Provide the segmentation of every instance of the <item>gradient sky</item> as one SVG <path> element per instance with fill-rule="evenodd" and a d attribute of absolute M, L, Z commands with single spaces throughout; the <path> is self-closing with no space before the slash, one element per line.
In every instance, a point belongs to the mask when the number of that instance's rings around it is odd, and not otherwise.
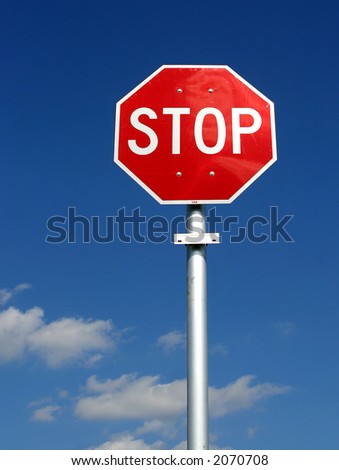
<path fill-rule="evenodd" d="M 278 153 L 278 161 L 230 205 L 217 205 L 216 210 L 221 217 L 238 216 L 242 227 L 251 216 L 270 217 L 270 206 L 278 207 L 279 216 L 294 215 L 286 227 L 293 241 L 231 243 L 227 232 L 221 245 L 208 247 L 208 277 L 210 428 L 211 447 L 249 449 L 339 449 L 339 383 L 337 360 L 339 351 L 337 207 L 338 201 L 338 2 L 256 1 L 186 0 L 64 1 L 59 2 L 6 0 L 0 4 L 1 85 L 0 90 L 0 218 L 0 417 L 0 449 L 159 449 L 185 448 L 186 431 L 185 400 L 186 355 L 185 350 L 185 248 L 170 243 L 123 243 L 116 238 L 112 243 L 83 242 L 80 228 L 74 243 L 47 243 L 47 220 L 54 216 L 67 217 L 69 206 L 85 218 L 99 217 L 103 234 L 107 216 L 115 216 L 123 206 L 129 215 L 137 207 L 148 218 L 157 214 L 170 219 L 185 212 L 185 206 L 161 206 L 113 162 L 115 103 L 163 64 L 227 64 L 275 103 Z"/>

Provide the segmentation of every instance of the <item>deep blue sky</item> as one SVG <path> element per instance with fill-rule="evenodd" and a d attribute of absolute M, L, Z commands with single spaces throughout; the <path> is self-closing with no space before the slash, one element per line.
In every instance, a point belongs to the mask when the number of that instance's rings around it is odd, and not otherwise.
<path fill-rule="evenodd" d="M 242 224 L 253 215 L 269 216 L 270 206 L 278 206 L 280 215 L 294 215 L 287 228 L 295 243 L 230 243 L 226 233 L 222 245 L 208 247 L 209 324 L 211 407 L 210 431 L 212 445 L 222 448 L 337 449 L 339 444 L 338 309 L 338 216 L 338 99 L 337 21 L 339 9 L 336 1 L 183 1 L 10 1 L 0 2 L 1 85 L 0 90 L 0 218 L 0 372 L 1 449 L 138 448 L 173 448 L 185 442 L 184 378 L 186 373 L 184 341 L 185 329 L 185 249 L 170 244 L 81 243 L 81 235 L 74 244 L 46 244 L 47 219 L 55 215 L 67 216 L 68 206 L 87 217 L 99 216 L 102 223 L 124 206 L 129 214 L 137 206 L 145 216 L 161 215 L 169 219 L 185 212 L 185 206 L 161 206 L 113 163 L 115 103 L 162 64 L 227 64 L 274 102 L 276 109 L 278 161 L 231 205 L 217 205 L 218 216 L 239 216 Z"/>

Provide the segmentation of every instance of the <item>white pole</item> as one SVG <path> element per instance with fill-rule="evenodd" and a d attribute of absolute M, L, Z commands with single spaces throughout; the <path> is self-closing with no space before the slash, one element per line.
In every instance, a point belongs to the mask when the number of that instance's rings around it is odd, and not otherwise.
<path fill-rule="evenodd" d="M 187 448 L 191 450 L 203 450 L 208 449 L 208 358 L 207 335 L 207 300 L 206 277 L 206 244 L 187 244 L 187 368 Z M 193 233 L 195 238 L 198 232 L 202 238 L 206 231 L 204 205 L 188 205 L 187 210 L 187 233 Z"/>

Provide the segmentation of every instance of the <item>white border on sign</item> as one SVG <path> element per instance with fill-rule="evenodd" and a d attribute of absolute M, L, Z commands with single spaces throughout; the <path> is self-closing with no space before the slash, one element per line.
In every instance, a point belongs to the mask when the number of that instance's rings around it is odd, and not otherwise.
<path fill-rule="evenodd" d="M 115 129 L 114 150 L 114 162 L 119 166 L 147 192 L 159 203 L 164 205 L 177 204 L 226 204 L 231 203 L 271 166 L 277 159 L 277 150 L 276 139 L 275 120 L 274 103 L 248 82 L 227 65 L 163 65 L 149 76 L 117 102 L 116 107 Z M 119 160 L 119 150 L 118 152 L 120 129 L 120 105 L 124 102 L 164 69 L 171 68 L 214 68 L 225 69 L 233 75 L 260 97 L 269 104 L 271 113 L 271 128 L 272 150 L 272 159 L 230 198 L 225 200 L 163 200 L 156 194 Z"/>

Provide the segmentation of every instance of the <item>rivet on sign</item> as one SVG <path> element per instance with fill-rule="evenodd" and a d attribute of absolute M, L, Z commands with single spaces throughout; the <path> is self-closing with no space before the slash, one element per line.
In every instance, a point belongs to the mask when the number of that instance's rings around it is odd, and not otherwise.
<path fill-rule="evenodd" d="M 211 176 L 215 176 L 215 172 L 214 171 L 210 171 L 209 175 Z"/>
<path fill-rule="evenodd" d="M 213 93 L 214 89 L 213 91 L 213 88 L 209 88 L 208 91 L 209 93 Z"/>
<path fill-rule="evenodd" d="M 182 93 L 184 91 L 180 88 L 178 88 L 177 91 L 178 93 Z"/>
<path fill-rule="evenodd" d="M 179 170 L 176 174 L 177 178 L 178 177 L 182 176 L 182 174 Z"/>

